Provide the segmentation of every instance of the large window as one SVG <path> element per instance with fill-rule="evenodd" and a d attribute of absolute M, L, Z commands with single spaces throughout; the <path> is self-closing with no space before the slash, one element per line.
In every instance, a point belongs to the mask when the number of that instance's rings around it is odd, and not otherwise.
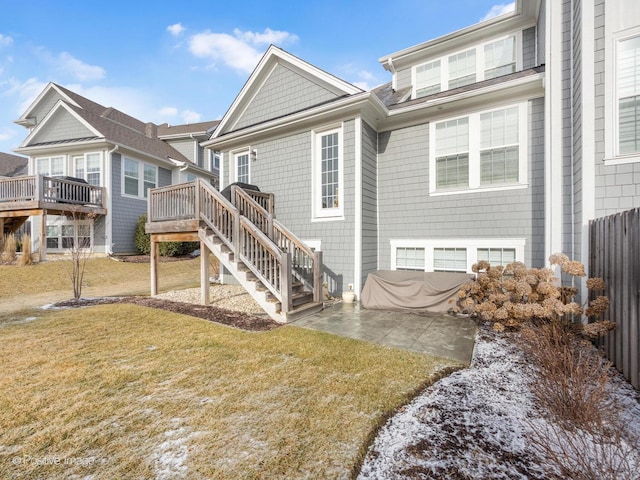
<path fill-rule="evenodd" d="M 314 203 L 315 217 L 325 217 L 323 218 L 342 216 L 343 211 L 342 186 L 343 170 L 342 159 L 342 147 L 341 143 L 342 133 L 341 128 L 328 131 L 315 133 L 314 144 Z"/>
<path fill-rule="evenodd" d="M 527 103 L 489 111 L 475 113 L 462 117 L 430 123 L 430 159 L 429 163 L 430 175 L 430 193 L 436 194 L 458 193 L 471 190 L 484 189 L 500 189 L 526 186 L 527 130 Z"/>
<path fill-rule="evenodd" d="M 515 72 L 516 70 L 516 38 L 512 36 L 499 40 L 484 45 L 484 79 L 489 79 Z"/>
<path fill-rule="evenodd" d="M 618 111 L 618 152 L 622 155 L 640 152 L 640 36 L 618 41 L 617 47 L 617 79 Z"/>
<path fill-rule="evenodd" d="M 469 184 L 469 119 L 465 117 L 463 118 L 437 123 L 436 128 L 436 183 L 438 189 L 449 188 L 467 188 Z"/>
<path fill-rule="evenodd" d="M 410 240 L 391 240 L 391 269 L 434 272 L 462 272 L 471 273 L 473 264 L 485 259 L 493 265 L 506 265 L 515 261 L 524 262 L 524 256 L 525 238 L 480 238 L 478 239 L 442 239 Z"/>
<path fill-rule="evenodd" d="M 480 169 L 481 173 L 480 184 L 485 185 L 517 183 L 519 178 L 519 114 L 517 106 L 511 108 L 480 114 L 480 121 L 481 149 L 480 156 Z"/>
<path fill-rule="evenodd" d="M 73 220 L 69 222 L 62 217 L 58 217 L 46 226 L 46 244 L 48 249 L 55 250 L 65 250 L 78 248 L 83 249 L 89 249 L 93 247 L 92 238 L 92 222 L 89 220 Z"/>
<path fill-rule="evenodd" d="M 57 176 L 64 175 L 64 156 L 57 156 L 55 157 L 45 157 L 36 159 L 36 173 L 40 175 L 51 176 Z"/>
<path fill-rule="evenodd" d="M 416 93 L 416 97 L 420 97 L 430 95 L 441 91 L 441 81 L 440 60 L 436 61 L 417 66 L 415 69 L 415 79 L 414 81 Z"/>
<path fill-rule="evenodd" d="M 123 171 L 123 194 L 145 198 L 148 196 L 148 189 L 157 187 L 157 167 L 125 157 Z"/>
<path fill-rule="evenodd" d="M 83 178 L 90 184 L 96 186 L 101 186 L 101 173 L 102 169 L 101 164 L 101 153 L 89 153 L 87 154 L 73 157 L 74 169 L 74 176 L 78 178 Z"/>
<path fill-rule="evenodd" d="M 503 38 L 491 40 L 452 54 L 436 58 L 412 68 L 413 98 L 419 98 L 439 92 L 467 85 L 518 71 L 522 64 L 521 45 L 522 32 L 518 32 Z"/>

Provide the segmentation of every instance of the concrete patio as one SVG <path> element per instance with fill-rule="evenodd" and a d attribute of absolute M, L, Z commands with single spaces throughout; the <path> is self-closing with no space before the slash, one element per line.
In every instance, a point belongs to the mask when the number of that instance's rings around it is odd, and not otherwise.
<path fill-rule="evenodd" d="M 469 318 L 452 316 L 447 314 L 420 314 L 381 310 L 370 310 L 362 308 L 359 303 L 337 303 L 316 314 L 306 317 L 292 323 L 294 325 L 367 341 L 391 347 L 401 348 L 427 354 L 451 358 L 468 365 L 472 356 L 476 331 L 475 322 Z"/>

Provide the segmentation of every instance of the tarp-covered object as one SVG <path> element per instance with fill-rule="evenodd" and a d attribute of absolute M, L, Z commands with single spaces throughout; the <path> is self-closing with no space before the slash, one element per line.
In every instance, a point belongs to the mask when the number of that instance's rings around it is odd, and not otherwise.
<path fill-rule="evenodd" d="M 422 311 L 438 313 L 447 312 L 453 305 L 449 300 L 455 300 L 460 287 L 469 280 L 474 278 L 473 274 L 459 273 L 436 272 L 384 271 L 377 271 L 369 274 L 361 295 L 361 304 L 364 308 L 371 309 L 406 311 Z"/>

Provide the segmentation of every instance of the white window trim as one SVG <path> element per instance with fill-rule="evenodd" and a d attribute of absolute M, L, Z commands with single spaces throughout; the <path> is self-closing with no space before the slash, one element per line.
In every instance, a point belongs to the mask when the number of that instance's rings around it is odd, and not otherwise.
<path fill-rule="evenodd" d="M 95 151 L 93 152 L 86 152 L 82 154 L 72 155 L 71 160 L 71 171 L 73 172 L 72 176 L 77 178 L 76 171 L 76 159 L 81 158 L 83 159 L 83 164 L 84 174 L 83 179 L 88 181 L 88 177 L 87 156 L 92 154 L 99 155 L 100 161 L 99 159 L 100 171 L 99 170 L 100 178 L 100 185 L 98 186 L 103 186 L 104 180 L 104 166 L 103 155 L 102 151 Z"/>
<path fill-rule="evenodd" d="M 504 105 L 486 110 L 479 111 L 457 117 L 445 118 L 430 122 L 429 127 L 429 196 L 436 196 L 462 194 L 474 192 L 491 192 L 528 188 L 528 142 L 529 124 L 528 119 L 529 109 L 528 102 L 524 101 L 516 104 Z M 481 148 L 480 129 L 480 116 L 485 113 L 507 109 L 514 107 L 518 107 L 519 135 L 519 169 L 518 182 L 514 184 L 495 185 L 481 186 L 480 181 L 480 152 Z M 438 189 L 436 185 L 436 124 L 465 117 L 469 119 L 469 188 Z"/>
<path fill-rule="evenodd" d="M 155 169 L 156 189 L 158 186 L 159 181 L 158 176 L 158 166 L 144 162 L 135 158 L 122 156 L 121 161 L 121 196 L 129 198 L 134 198 L 144 200 L 148 200 L 144 195 L 145 191 L 144 190 L 144 165 L 154 168 Z M 133 161 L 138 164 L 138 195 L 134 195 L 125 193 L 125 159 Z"/>
<path fill-rule="evenodd" d="M 233 160 L 233 182 L 238 182 L 238 165 L 238 157 L 243 155 L 247 155 L 248 161 L 247 165 L 248 171 L 248 179 L 245 183 L 251 183 L 251 147 L 245 147 L 245 148 L 231 152 Z"/>
<path fill-rule="evenodd" d="M 73 225 L 77 239 L 77 230 L 76 226 L 85 225 L 89 225 L 90 229 L 90 244 L 89 248 L 83 250 L 92 250 L 94 247 L 94 220 L 88 220 L 72 219 L 68 220 L 64 217 L 58 215 L 55 220 L 47 222 L 44 233 L 45 241 L 45 245 L 48 238 L 46 228 L 50 226 L 58 226 L 60 229 L 60 233 L 58 237 L 60 248 L 53 248 L 47 247 L 47 251 L 54 253 L 69 251 L 69 248 L 62 247 L 62 227 L 64 226 Z"/>
<path fill-rule="evenodd" d="M 411 77 L 412 89 L 411 98 L 415 100 L 417 91 L 416 84 L 416 68 L 420 66 L 440 60 L 440 75 L 441 79 L 440 86 L 440 91 L 444 91 L 449 90 L 449 70 L 448 65 L 449 61 L 449 57 L 474 49 L 476 52 L 476 79 L 475 83 L 485 80 L 485 72 L 484 65 L 485 59 L 484 46 L 511 37 L 515 37 L 516 66 L 515 71 L 517 72 L 522 70 L 523 63 L 522 40 L 522 31 L 520 30 L 515 32 L 488 40 L 476 45 L 468 46 L 439 57 L 435 57 L 419 64 L 411 67 Z"/>
<path fill-rule="evenodd" d="M 604 161 L 605 165 L 619 165 L 640 162 L 640 152 L 629 154 L 619 154 L 619 121 L 618 123 L 619 111 L 617 84 L 618 57 L 617 55 L 618 47 L 618 42 L 635 37 L 640 36 L 640 27 L 635 27 L 617 32 L 611 35 L 607 44 L 610 48 L 605 48 L 605 125 L 609 128 L 604 128 L 605 144 L 605 156 Z"/>
<path fill-rule="evenodd" d="M 329 126 L 311 131 L 312 185 L 312 220 L 317 221 L 327 221 L 344 220 L 344 205 L 345 201 L 344 190 L 344 145 L 343 124 Z M 338 184 L 338 207 L 334 208 L 321 208 L 321 155 L 320 151 L 321 145 L 319 138 L 324 135 L 332 134 L 338 133 L 338 151 L 339 161 Z"/>
<path fill-rule="evenodd" d="M 492 248 L 515 249 L 516 261 L 524 262 L 524 248 L 526 244 L 526 239 L 522 238 L 485 238 L 471 239 L 452 238 L 448 239 L 394 239 L 390 240 L 391 255 L 390 270 L 397 270 L 396 252 L 397 248 L 425 248 L 425 259 L 424 272 L 434 272 L 434 248 L 467 248 L 467 273 L 473 273 L 472 268 L 473 264 L 477 263 L 477 250 L 480 248 Z"/>

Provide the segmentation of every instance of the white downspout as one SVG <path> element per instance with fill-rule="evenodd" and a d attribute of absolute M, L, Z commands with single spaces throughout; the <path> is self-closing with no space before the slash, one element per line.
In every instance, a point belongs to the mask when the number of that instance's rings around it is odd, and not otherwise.
<path fill-rule="evenodd" d="M 107 212 L 105 216 L 105 253 L 110 256 L 113 255 L 112 231 L 113 223 L 113 212 L 112 207 L 113 203 L 112 198 L 113 187 L 112 170 L 112 154 L 119 149 L 119 145 L 115 145 L 111 150 L 105 150 L 105 164 L 104 183 L 106 199 L 106 206 Z"/>

